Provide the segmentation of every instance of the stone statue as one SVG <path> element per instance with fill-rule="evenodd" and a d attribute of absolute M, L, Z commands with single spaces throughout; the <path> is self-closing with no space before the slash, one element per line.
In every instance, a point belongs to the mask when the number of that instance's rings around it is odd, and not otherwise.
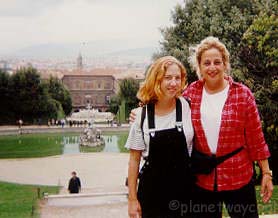
<path fill-rule="evenodd" d="M 85 129 L 81 136 L 80 137 L 80 146 L 82 146 L 95 147 L 100 146 L 105 144 L 103 137 L 101 137 L 101 130 L 98 129 L 92 126 L 90 126 L 86 128 Z"/>

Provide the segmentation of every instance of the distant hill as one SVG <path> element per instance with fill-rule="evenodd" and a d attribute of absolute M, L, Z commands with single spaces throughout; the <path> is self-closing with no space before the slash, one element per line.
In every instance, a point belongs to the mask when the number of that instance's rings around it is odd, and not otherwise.
<path fill-rule="evenodd" d="M 57 44 L 53 43 L 36 45 L 28 47 L 16 51 L 9 55 L 20 57 L 31 58 L 39 58 L 43 59 L 54 58 L 76 58 L 81 51 L 83 57 L 90 58 L 98 58 L 96 57 L 109 58 L 114 57 L 127 59 L 150 59 L 153 54 L 158 49 L 154 46 L 149 46 L 135 47 L 130 43 L 123 40 L 119 40 L 113 41 L 97 41 L 85 43 L 71 43 Z"/>

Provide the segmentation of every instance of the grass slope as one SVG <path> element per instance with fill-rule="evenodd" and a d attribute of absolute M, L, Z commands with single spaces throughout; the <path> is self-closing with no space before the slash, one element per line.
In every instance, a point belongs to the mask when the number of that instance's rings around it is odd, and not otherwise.
<path fill-rule="evenodd" d="M 0 182 L 0 218 L 28 218 L 39 217 L 38 204 L 39 199 L 42 197 L 42 193 L 44 192 L 56 194 L 59 190 L 59 187 L 38 186 L 30 185 L 24 185 L 2 182 Z M 38 197 L 38 187 L 40 190 L 40 194 Z"/>

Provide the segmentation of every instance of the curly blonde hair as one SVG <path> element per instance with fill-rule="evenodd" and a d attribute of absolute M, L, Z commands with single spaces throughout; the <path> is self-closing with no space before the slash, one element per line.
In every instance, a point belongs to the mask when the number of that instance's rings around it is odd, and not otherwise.
<path fill-rule="evenodd" d="M 180 96 L 182 92 L 182 91 L 185 87 L 186 81 L 186 72 L 185 68 L 181 62 L 174 57 L 172 56 L 165 56 L 156 60 L 150 67 L 147 72 L 147 75 L 145 80 L 143 84 L 140 88 L 137 94 L 137 98 L 144 104 L 150 103 L 151 102 L 155 103 L 155 102 L 163 97 L 163 94 L 160 88 L 161 83 L 166 72 L 168 67 L 173 64 L 175 64 L 180 68 L 181 74 L 181 88 L 176 97 Z"/>
<path fill-rule="evenodd" d="M 226 73 L 228 73 L 230 70 L 230 56 L 229 52 L 226 47 L 218 38 L 211 36 L 209 36 L 202 40 L 197 46 L 193 47 L 193 46 L 189 48 L 189 51 L 190 55 L 188 59 L 189 62 L 194 71 L 197 73 L 198 78 L 199 78 L 203 77 L 201 76 L 200 67 L 201 57 L 203 53 L 204 52 L 212 48 L 215 48 L 220 51 L 224 65 L 226 69 Z"/>

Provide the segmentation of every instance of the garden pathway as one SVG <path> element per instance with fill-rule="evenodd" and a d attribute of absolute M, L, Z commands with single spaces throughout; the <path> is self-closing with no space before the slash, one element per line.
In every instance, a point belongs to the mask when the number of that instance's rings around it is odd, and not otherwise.
<path fill-rule="evenodd" d="M 106 189 L 108 190 L 123 186 L 127 175 L 128 154 L 124 153 L 83 153 L 79 154 L 68 154 L 56 156 L 40 158 L 12 159 L 0 159 L 0 181 L 5 181 L 26 184 L 55 185 L 66 187 L 72 171 L 76 171 L 81 180 L 83 188 L 96 189 Z"/>
<path fill-rule="evenodd" d="M 15 182 L 25 184 L 58 185 L 63 187 L 60 194 L 67 194 L 66 188 L 71 171 L 76 170 L 81 179 L 82 183 L 82 193 L 111 192 L 127 192 L 126 188 L 124 184 L 127 173 L 128 154 L 118 153 L 87 153 L 83 154 L 72 154 L 41 158 L 15 159 L 0 159 L 0 181 Z M 41 201 L 41 218 L 90 218 L 127 218 L 127 205 L 126 196 L 123 195 L 116 198 L 109 196 L 96 199 L 96 197 L 80 197 L 64 199 L 48 200 Z M 260 216 L 265 218 L 278 217 L 278 215 Z"/>

